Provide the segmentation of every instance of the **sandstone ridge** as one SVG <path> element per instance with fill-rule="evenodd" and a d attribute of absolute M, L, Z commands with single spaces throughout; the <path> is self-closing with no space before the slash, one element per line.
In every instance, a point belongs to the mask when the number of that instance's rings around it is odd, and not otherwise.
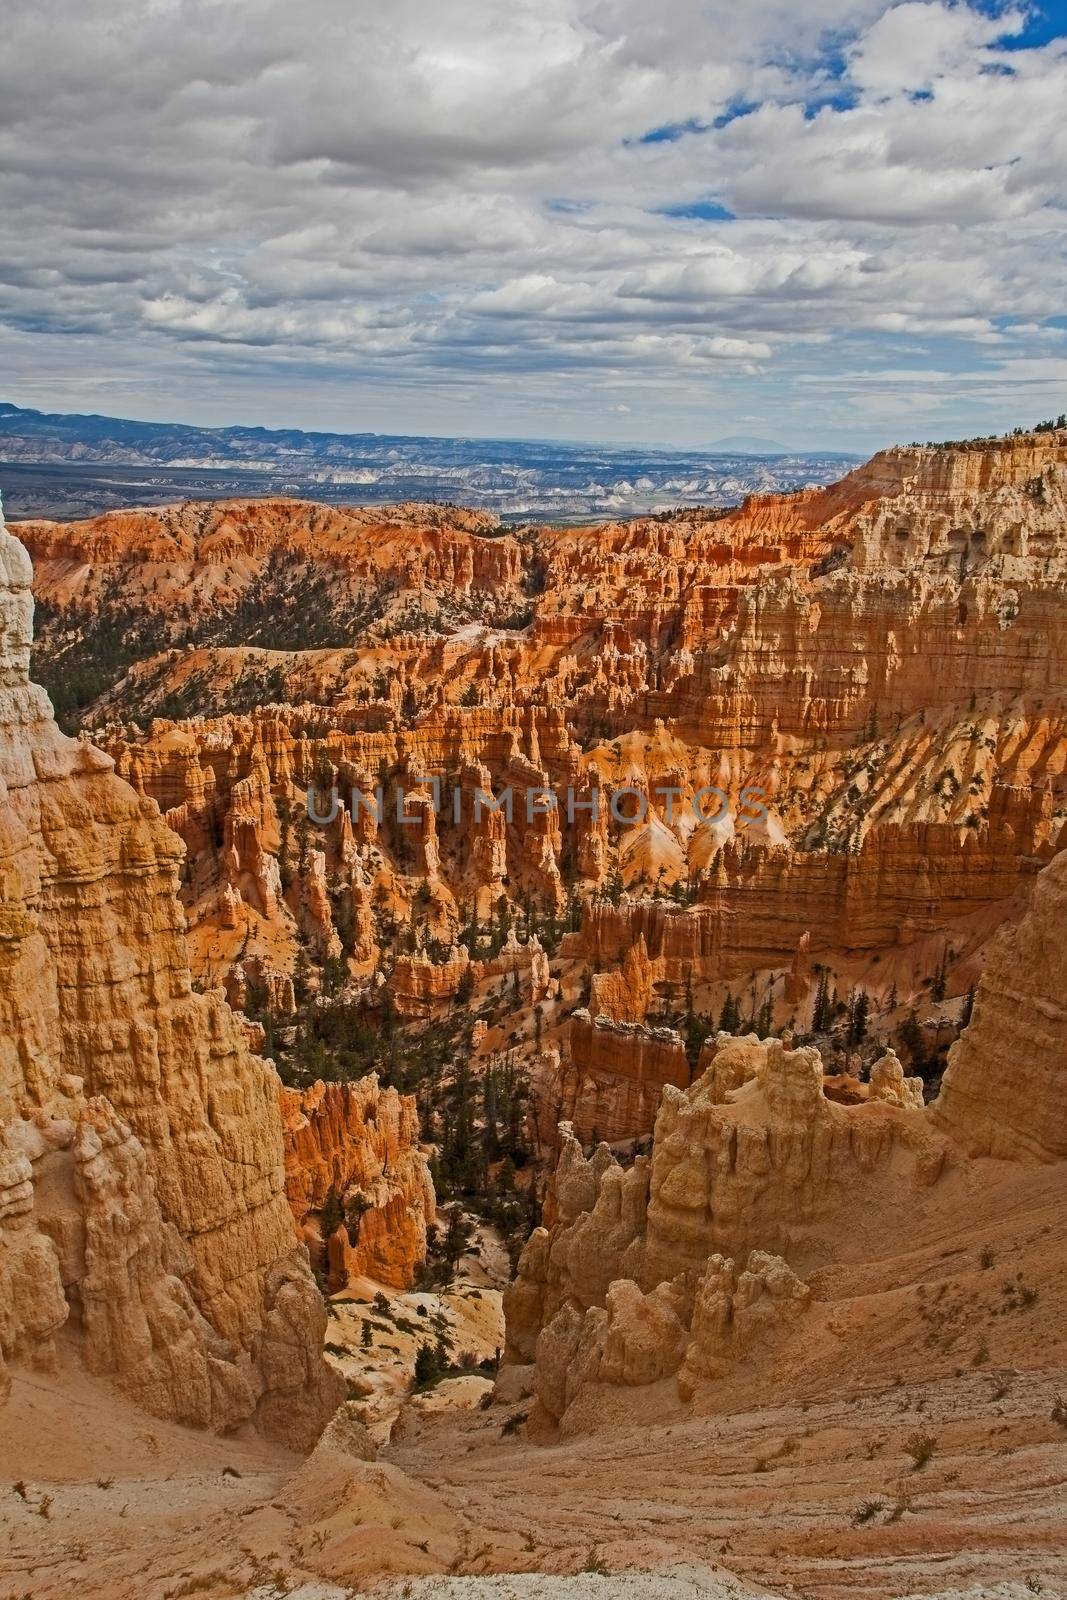
<path fill-rule="evenodd" d="M 409 1288 L 426 1253 L 427 1228 L 435 1219 L 435 1197 L 426 1159 L 419 1149 L 417 1109 L 414 1096 L 400 1096 L 394 1088 L 381 1089 L 374 1075 L 351 1083 L 316 1083 L 304 1092 L 283 1088 L 281 1102 L 285 1136 L 286 1193 L 299 1229 L 323 1212 L 332 1196 L 344 1218 L 325 1242 L 332 1281 L 343 1284 L 349 1277 L 365 1276 L 397 1288 Z"/>

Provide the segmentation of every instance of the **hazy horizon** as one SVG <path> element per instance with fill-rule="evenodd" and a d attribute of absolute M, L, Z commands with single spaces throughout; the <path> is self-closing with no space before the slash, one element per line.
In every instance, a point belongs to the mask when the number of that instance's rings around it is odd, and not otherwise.
<path fill-rule="evenodd" d="M 665 439 L 639 438 L 620 440 L 593 436 L 568 438 L 544 434 L 491 432 L 454 432 L 430 433 L 369 427 L 356 429 L 317 429 L 297 420 L 270 423 L 250 422 L 246 417 L 234 417 L 223 423 L 205 423 L 174 415 L 136 416 L 105 411 L 88 411 L 43 403 L 31 405 L 12 400 L 0 395 L 0 404 L 14 405 L 21 410 L 38 412 L 43 416 L 70 417 L 95 417 L 110 421 L 222 431 L 226 429 L 265 429 L 272 432 L 330 433 L 339 436 L 408 437 L 414 440 L 458 440 L 471 442 L 558 445 L 571 449 L 592 449 L 678 453 L 712 453 L 731 435 L 683 446 Z M 782 445 L 782 453 L 855 455 L 864 453 L 829 447 L 798 447 L 784 439 L 770 442 Z M 880 448 L 907 441 L 886 440 Z M 755 437 L 755 430 L 745 430 L 746 437 Z M 746 453 L 737 446 L 731 446 L 734 453 Z M 0 460 L 3 456 L 3 443 L 0 437 Z M 734 430 L 735 438 L 743 430 Z"/>

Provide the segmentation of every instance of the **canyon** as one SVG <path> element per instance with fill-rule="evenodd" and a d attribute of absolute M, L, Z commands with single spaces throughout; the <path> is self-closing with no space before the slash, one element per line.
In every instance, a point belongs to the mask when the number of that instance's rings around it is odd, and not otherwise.
<path fill-rule="evenodd" d="M 366 510 L 274 498 L 124 511 L 69 524 L 23 522 L 0 545 L 0 1441 L 19 1481 L 0 1580 L 38 1594 L 294 1593 L 338 1597 L 398 1573 L 414 1593 L 496 1594 L 494 1573 L 538 1574 L 545 1595 L 604 1571 L 714 1594 L 1007 1594 L 1021 1572 L 1051 1595 L 1064 1585 L 1064 1288 L 1067 1026 L 1059 933 L 1067 903 L 1067 434 L 1054 430 L 951 447 L 890 449 L 826 488 L 589 527 L 501 529 L 486 513 L 415 504 Z M 164 1482 L 158 1451 L 183 1484 L 173 1509 L 129 1547 L 116 1507 Z M 100 1419 L 98 1439 L 67 1441 L 61 1419 L 77 1403 Z"/>
<path fill-rule="evenodd" d="M 181 884 L 194 978 L 254 1014 L 292 1015 L 297 965 L 331 963 L 376 1006 L 379 973 L 403 1014 L 442 1015 L 472 981 L 477 994 L 521 967 L 523 1036 L 539 1006 L 537 1081 L 586 1139 L 647 1137 L 663 1082 L 682 1083 L 681 1061 L 647 1031 L 743 998 L 746 1022 L 805 1030 L 823 969 L 840 1001 L 862 989 L 885 1043 L 914 1019 L 944 1047 L 1001 921 L 1019 916 L 1037 873 L 1058 847 L 1065 816 L 1063 628 L 1065 436 L 1054 431 L 953 449 L 892 449 L 828 488 L 599 527 L 499 530 L 484 513 L 411 505 L 371 512 L 275 500 L 180 506 L 19 528 L 35 562 L 40 662 L 80 727 L 88 728 L 138 794 L 154 801 L 187 849 Z M 592 1016 L 647 1030 L 593 1033 L 572 1008 L 588 994 Z M 478 1056 L 499 1051 L 493 1031 Z"/>

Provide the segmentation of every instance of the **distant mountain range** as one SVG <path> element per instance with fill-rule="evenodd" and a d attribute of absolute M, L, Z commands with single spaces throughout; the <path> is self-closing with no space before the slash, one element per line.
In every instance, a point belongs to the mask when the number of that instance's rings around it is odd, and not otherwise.
<path fill-rule="evenodd" d="M 780 443 L 748 435 L 730 435 L 712 442 L 707 448 L 711 453 L 732 452 L 757 455 L 782 456 L 791 454 L 788 448 Z"/>
<path fill-rule="evenodd" d="M 788 491 L 835 480 L 859 459 L 836 452 L 795 454 L 766 441 L 734 437 L 704 452 L 572 445 L 554 442 L 312 432 L 236 426 L 217 429 L 88 415 L 48 414 L 0 402 L 0 490 L 12 518 L 82 516 L 121 506 L 156 504 L 177 499 L 291 495 L 349 504 L 393 503 L 405 500 L 450 501 L 496 511 L 503 520 L 571 521 L 655 512 L 684 504 L 730 505 L 752 492 Z"/>

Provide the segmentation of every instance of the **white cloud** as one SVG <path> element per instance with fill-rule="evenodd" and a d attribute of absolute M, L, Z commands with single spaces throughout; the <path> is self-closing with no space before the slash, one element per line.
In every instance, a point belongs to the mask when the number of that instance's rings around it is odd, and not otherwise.
<path fill-rule="evenodd" d="M 1017 10 L 995 18 L 960 4 L 931 3 L 927 0 L 906 0 L 887 11 L 862 35 L 849 52 L 849 71 L 852 81 L 863 90 L 883 95 L 929 90 L 936 81 L 947 76 L 966 75 L 985 47 L 1006 36 L 1018 33 L 1024 22 L 1023 12 Z"/>
<path fill-rule="evenodd" d="M 683 0 L 654 12 L 641 0 L 403 0 L 372 10 L 316 0 L 8 0 L 0 73 L 0 350 L 12 398 L 81 405 L 103 385 L 135 412 L 255 420 L 469 431 L 589 432 L 610 380 L 616 428 L 664 437 L 696 441 L 732 425 L 739 403 L 770 432 L 787 433 L 802 379 L 822 383 L 840 371 L 901 371 L 905 340 L 925 339 L 929 370 L 983 379 L 958 385 L 965 408 L 1044 394 L 1047 351 L 1061 346 L 1067 155 L 1065 43 L 1006 51 L 1002 38 L 1025 21 L 936 0 L 749 0 Z M 856 431 L 855 413 L 844 393 L 806 427 Z M 869 395 L 870 429 L 897 420 L 896 402 Z"/>

